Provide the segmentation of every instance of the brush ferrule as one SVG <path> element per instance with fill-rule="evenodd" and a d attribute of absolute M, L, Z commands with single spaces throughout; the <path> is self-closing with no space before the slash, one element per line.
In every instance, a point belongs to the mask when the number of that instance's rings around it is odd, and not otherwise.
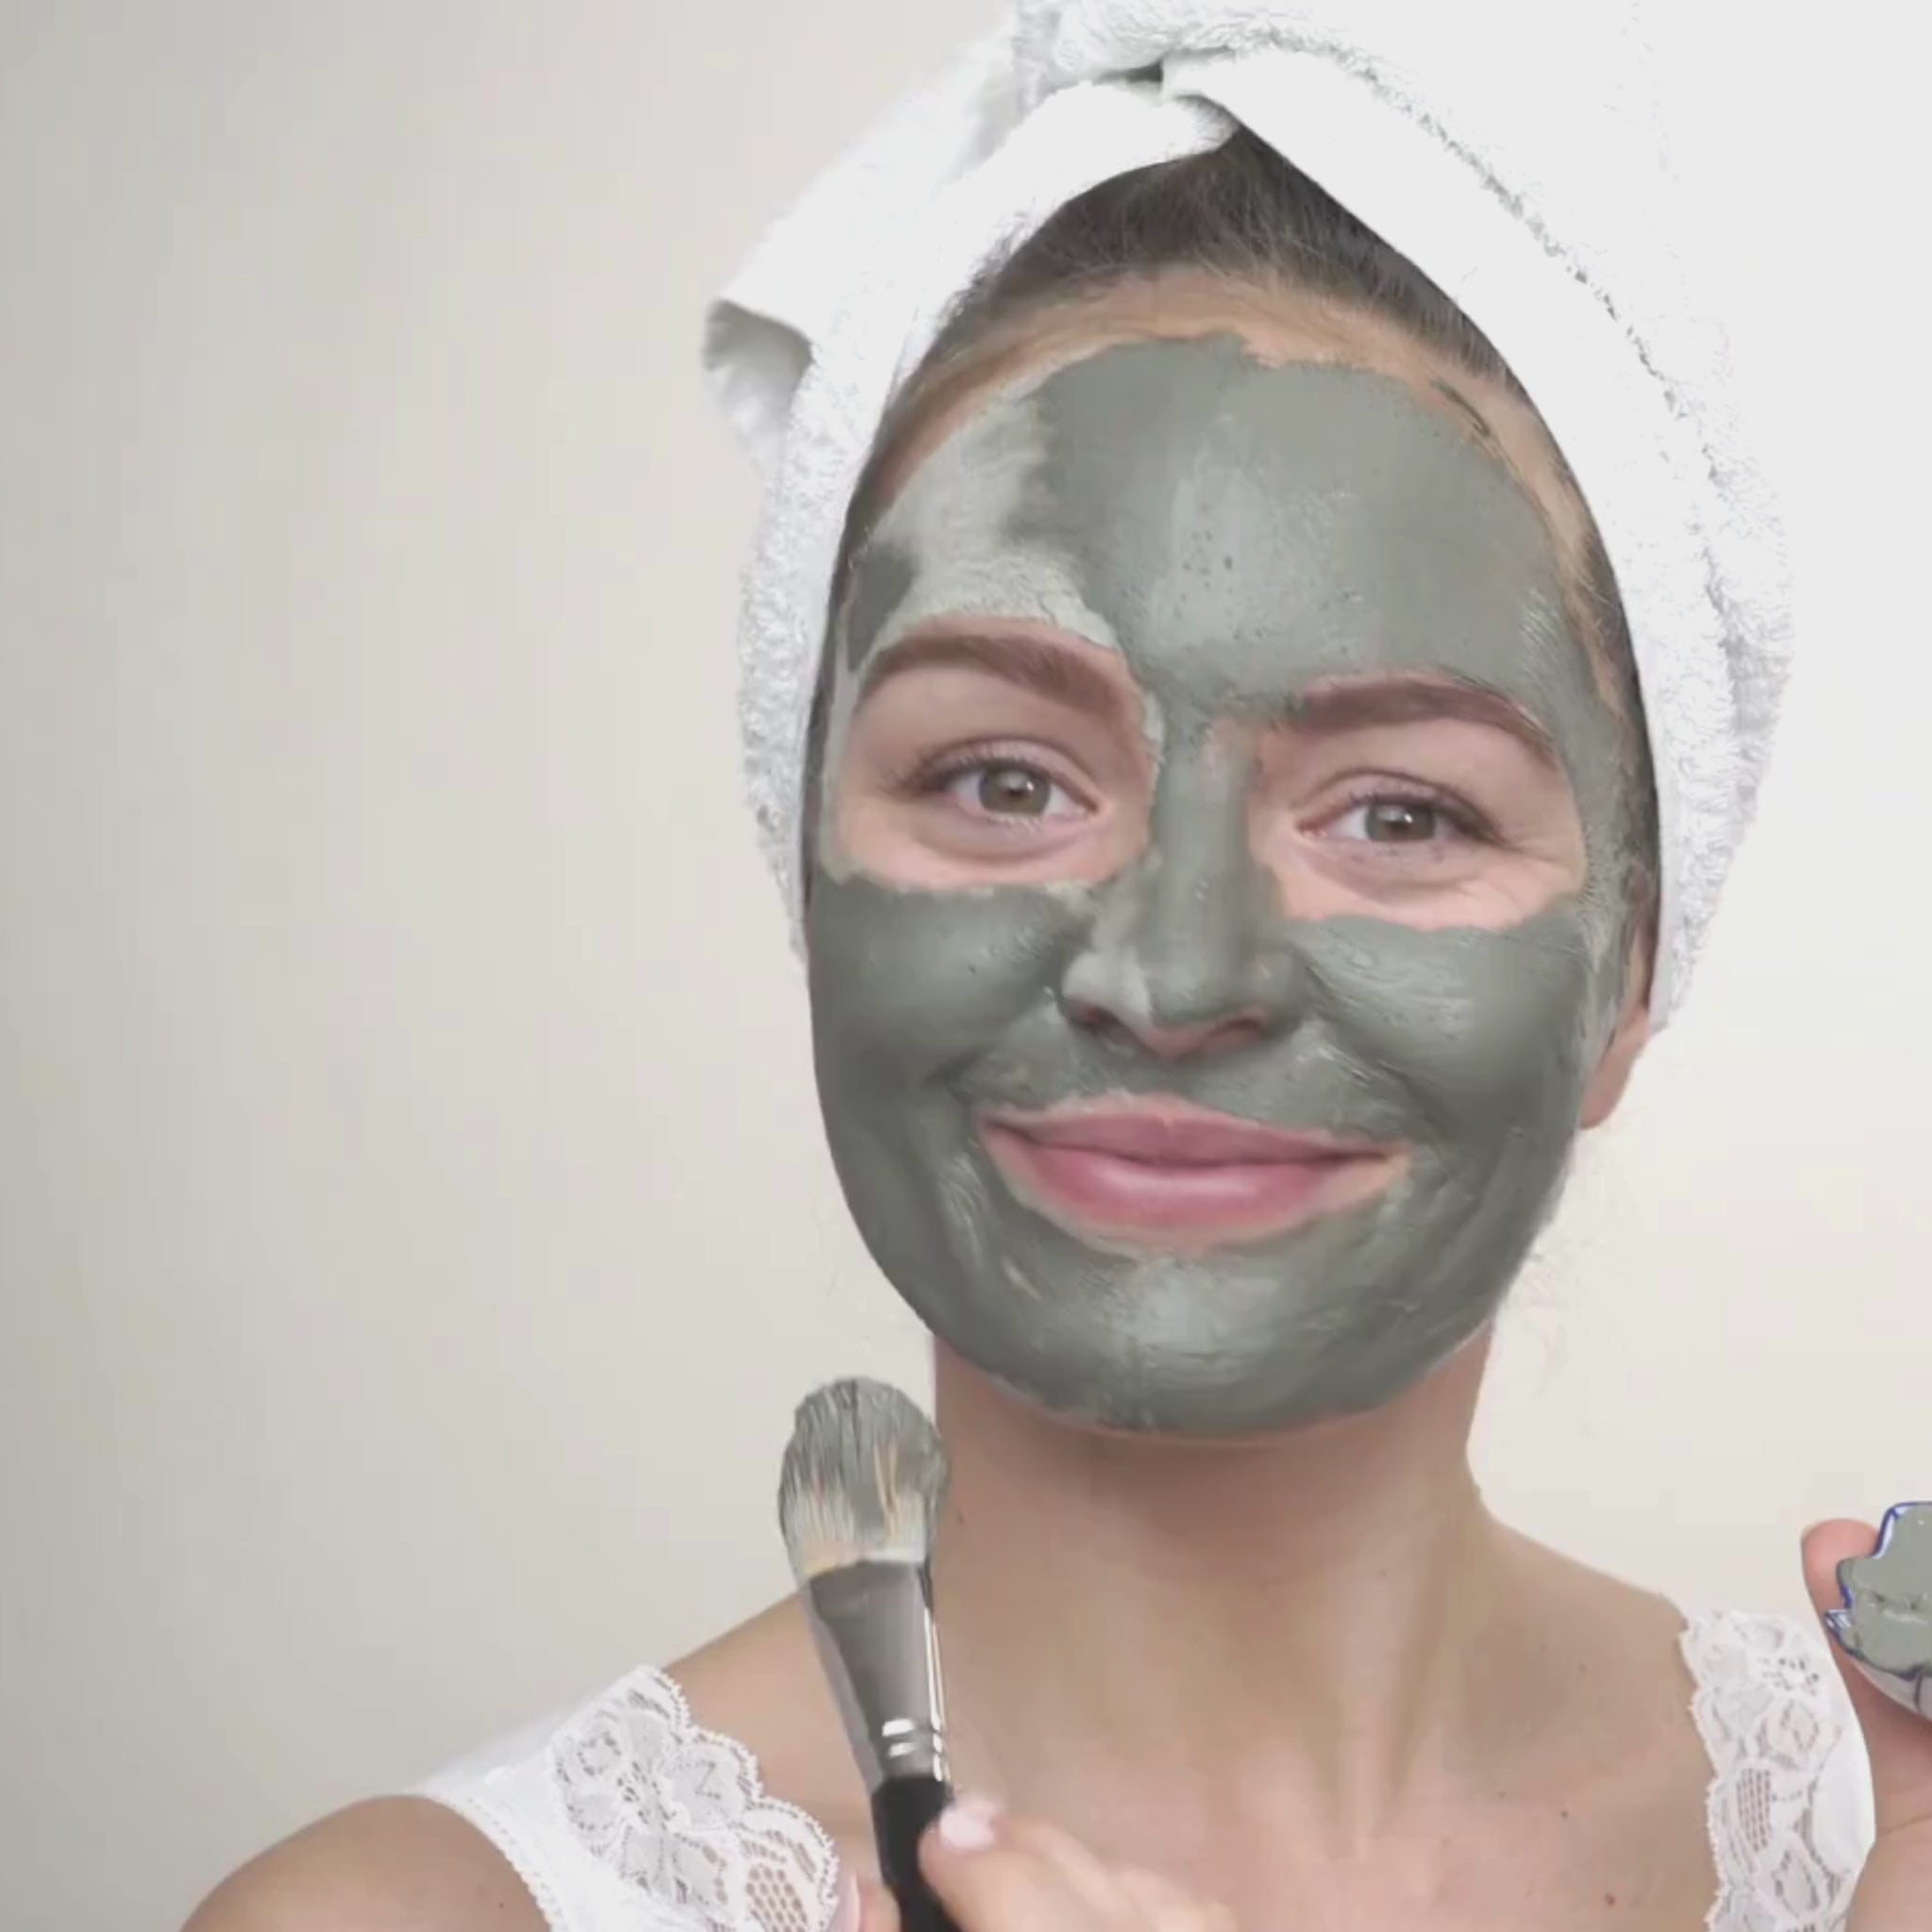
<path fill-rule="evenodd" d="M 810 1578 L 803 1591 L 816 1641 L 858 1765 L 871 1790 L 891 1779 L 919 1775 L 947 1780 L 942 1691 L 928 1568 L 905 1561 L 860 1561 Z"/>

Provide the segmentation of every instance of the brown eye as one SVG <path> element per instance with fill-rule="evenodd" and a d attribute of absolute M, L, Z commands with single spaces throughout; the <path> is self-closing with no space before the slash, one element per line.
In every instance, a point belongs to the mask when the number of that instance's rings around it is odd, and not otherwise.
<path fill-rule="evenodd" d="M 1002 816 L 1038 817 L 1046 815 L 1052 806 L 1057 787 L 1043 774 L 1019 764 L 988 764 L 977 774 L 974 793 L 977 805 L 988 813 Z"/>
<path fill-rule="evenodd" d="M 1086 816 L 1090 808 L 1064 785 L 1040 767 L 1012 758 L 982 758 L 957 766 L 932 788 L 961 813 L 984 825 L 1032 826 L 1045 821 L 1065 821 Z"/>
<path fill-rule="evenodd" d="M 1441 847 L 1474 837 L 1474 827 L 1452 807 L 1423 797 L 1391 793 L 1369 797 L 1346 808 L 1323 828 L 1324 837 L 1345 842 L 1378 844 L 1385 847 Z"/>
<path fill-rule="evenodd" d="M 1436 839 L 1441 829 L 1441 813 L 1433 804 L 1410 799 L 1387 798 L 1371 801 L 1362 808 L 1362 836 L 1372 841 L 1392 843 L 1424 843 Z"/>

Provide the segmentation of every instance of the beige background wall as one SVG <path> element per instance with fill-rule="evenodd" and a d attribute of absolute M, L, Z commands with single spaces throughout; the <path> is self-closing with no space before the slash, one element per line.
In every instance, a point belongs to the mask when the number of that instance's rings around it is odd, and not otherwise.
<path fill-rule="evenodd" d="M 746 4 L 13 0 L 0 8 L 0 1924 L 122 1932 L 171 1925 L 224 1867 L 317 1809 L 386 1786 L 645 1657 L 668 1657 L 781 1586 L 768 1495 L 792 1398 L 842 1368 L 921 1375 L 920 1349 L 847 1231 L 816 1137 L 799 989 L 734 795 L 728 629 L 749 479 L 703 406 L 691 358 L 698 303 L 769 209 L 897 86 L 983 17 L 978 0 L 746 0 Z M 1592 1157 L 1549 1261 L 1518 1306 L 1481 1449 L 1492 1493 L 1531 1528 L 1691 1598 L 1795 1604 L 1791 1539 L 1811 1516 L 1929 1489 L 1926 1111 L 1932 1071 L 1925 376 L 1911 63 L 1724 42 L 1719 18 L 1685 73 L 1740 308 L 1740 347 L 1792 488 L 1809 653 L 1767 811 L 1687 1024 L 1654 1056 L 1624 1127 Z M 1849 44 L 1874 7 L 1835 11 Z"/>

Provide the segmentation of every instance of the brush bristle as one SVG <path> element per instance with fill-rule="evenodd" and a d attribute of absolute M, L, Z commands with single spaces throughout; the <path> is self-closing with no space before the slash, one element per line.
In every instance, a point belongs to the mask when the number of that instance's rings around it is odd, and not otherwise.
<path fill-rule="evenodd" d="M 876 1381 L 854 1378 L 827 1384 L 799 1405 L 782 1467 L 778 1502 L 780 1527 L 799 1583 L 862 1560 L 926 1561 L 947 1478 L 946 1457 L 936 1431 L 920 1408 L 897 1389 Z"/>

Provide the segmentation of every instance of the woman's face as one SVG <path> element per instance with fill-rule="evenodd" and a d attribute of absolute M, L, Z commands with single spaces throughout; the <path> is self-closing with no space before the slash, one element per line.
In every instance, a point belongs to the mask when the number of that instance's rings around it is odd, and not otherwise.
<path fill-rule="evenodd" d="M 1210 1436 L 1274 1429 L 1388 1401 L 1488 1322 L 1556 1198 L 1574 1137 L 1628 1058 L 1621 730 L 1574 622 L 1551 521 L 1449 388 L 1363 368 L 1268 359 L 1228 334 L 1112 342 L 982 392 L 915 465 L 856 558 L 831 636 L 829 718 L 808 913 L 816 1065 L 835 1163 L 861 1232 L 886 1274 L 940 1339 L 1006 1386 L 1070 1419 Z"/>

